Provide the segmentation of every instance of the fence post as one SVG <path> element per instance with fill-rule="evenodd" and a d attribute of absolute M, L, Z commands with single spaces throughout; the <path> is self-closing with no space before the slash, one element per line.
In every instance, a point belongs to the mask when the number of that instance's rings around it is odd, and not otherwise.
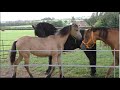
<path fill-rule="evenodd" d="M 1 47 L 3 47 L 3 48 L 1 48 L 3 51 L 3 58 L 4 58 L 4 46 L 3 39 L 2 41 L 1 39 L 2 43 Z"/>
<path fill-rule="evenodd" d="M 63 53 L 62 49 L 62 47 L 60 51 L 61 53 L 60 59 L 61 61 L 61 65 L 62 75 L 62 79 L 64 75 L 63 67 L 62 63 L 63 65 L 62 58 L 62 51 Z"/>
<path fill-rule="evenodd" d="M 120 13 L 119 15 L 119 52 L 120 50 Z M 120 77 L 120 51 L 119 53 L 119 79 Z"/>
<path fill-rule="evenodd" d="M 10 54 L 12 51 L 11 49 L 9 52 L 8 63 L 9 61 L 9 73 L 10 77 L 12 77 L 13 71 L 14 66 L 11 65 L 10 58 Z"/>
<path fill-rule="evenodd" d="M 114 79 L 115 77 L 115 48 L 114 50 Z"/>

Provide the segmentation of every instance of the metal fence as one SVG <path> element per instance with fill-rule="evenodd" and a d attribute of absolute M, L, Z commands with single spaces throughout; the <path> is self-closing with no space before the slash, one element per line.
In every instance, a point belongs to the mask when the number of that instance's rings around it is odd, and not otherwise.
<path fill-rule="evenodd" d="M 43 64 L 36 64 L 22 65 L 24 64 L 16 65 L 11 65 L 10 63 L 7 65 L 2 65 L 1 63 L 0 67 L 1 65 L 1 68 L 8 67 L 10 72 L 9 76 L 10 74 L 10 78 L 13 72 L 11 69 L 12 68 L 15 66 L 23 67 L 24 66 L 34 67 L 43 66 L 41 67 L 54 66 L 58 67 L 61 66 L 62 68 L 62 72 L 64 76 L 64 67 L 91 67 L 104 68 L 108 68 L 113 67 L 114 69 L 114 79 L 115 77 L 115 68 L 119 68 L 120 70 L 120 66 L 115 66 L 115 63 L 114 66 L 110 66 L 96 65 L 82 65 L 78 64 L 80 65 L 71 64 L 67 65 L 63 64 L 64 61 L 61 61 L 61 63 L 61 65 L 56 65 L 58 64 L 53 65 Z M 62 60 L 63 51 L 67 51 L 71 52 L 69 51 L 74 52 L 79 52 L 84 51 L 82 50 L 18 50 L 21 51 L 42 51 L 40 52 L 47 51 L 45 52 L 50 51 L 60 51 L 61 53 L 61 59 Z M 93 50 L 92 51 L 103 52 L 109 52 L 114 51 L 114 55 L 115 53 L 115 51 L 120 51 L 120 50 Z M 14 52 L 17 50 L 1 50 L 0 52 Z M 91 50 L 83 50 L 85 51 L 91 51 Z M 115 55 L 114 57 L 114 64 L 115 62 Z"/>
<path fill-rule="evenodd" d="M 64 74 L 64 68 L 67 67 L 78 67 L 76 68 L 80 67 L 78 68 L 87 67 L 93 67 L 102 68 L 106 68 L 113 67 L 114 69 L 114 79 L 116 75 L 115 72 L 115 68 L 119 69 L 119 79 L 120 77 L 120 60 L 119 62 L 119 66 L 117 66 L 113 65 L 115 66 L 104 65 L 106 66 L 102 65 L 91 65 L 77 64 L 78 65 L 74 64 L 63 64 L 64 63 L 63 58 L 63 54 L 64 56 L 63 51 L 76 52 L 83 52 L 83 50 L 63 50 L 59 50 L 61 53 L 61 58 L 62 62 L 61 60 L 62 64 L 60 65 L 55 64 L 57 65 L 42 64 L 32 64 L 26 65 L 20 64 L 16 66 L 21 67 L 25 66 L 34 67 L 41 67 L 39 66 L 43 67 L 54 66 L 58 67 L 61 66 L 62 68 L 62 72 L 64 76 L 65 72 Z M 1 38 L 0 43 L 1 47 L 0 48 L 0 69 L 7 68 L 8 68 L 9 72 L 10 73 L 6 76 L 4 77 L 11 77 L 13 72 L 12 68 L 17 65 L 11 65 L 8 58 L 3 58 L 7 56 L 4 55 L 6 55 L 8 56 L 9 55 L 5 53 L 15 52 L 13 51 L 15 50 L 10 51 L 12 50 L 6 50 L 5 46 L 6 47 L 10 47 L 11 45 L 6 44 L 3 42 L 9 42 L 10 41 L 10 42 L 14 40 L 3 40 Z M 114 55 L 115 53 L 115 51 L 120 51 L 120 50 L 84 50 L 85 51 L 90 51 L 105 52 L 110 52 L 114 51 Z M 5 64 L 2 64 L 2 60 L 3 62 L 5 60 L 9 63 Z M 37 51 L 50 51 L 48 50 L 34 50 Z M 115 62 L 115 56 L 113 57 L 114 61 L 112 62 Z M 24 51 L 28 51 L 30 50 L 26 50 Z M 60 29 L 60 28 L 61 27 L 57 28 Z M 0 77 L 2 77 L 1 74 Z M 33 49 L 32 51 L 34 51 Z M 54 51 L 53 49 L 52 51 Z"/>

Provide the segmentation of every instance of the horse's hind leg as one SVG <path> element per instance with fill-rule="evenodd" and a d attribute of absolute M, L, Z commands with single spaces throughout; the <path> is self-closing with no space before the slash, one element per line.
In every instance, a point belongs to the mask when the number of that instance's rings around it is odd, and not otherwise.
<path fill-rule="evenodd" d="M 105 78 L 108 78 L 113 70 L 115 68 L 111 67 L 110 66 L 109 70 L 108 70 L 106 75 Z M 115 66 L 118 65 L 119 65 L 119 59 L 116 59 L 115 62 Z M 113 62 L 111 66 L 114 66 L 114 62 Z"/>
<path fill-rule="evenodd" d="M 14 65 L 18 65 L 23 58 L 23 56 L 19 54 L 19 55 L 18 59 L 14 62 Z M 14 66 L 14 73 L 12 77 L 12 78 L 16 78 L 17 66 Z"/>
<path fill-rule="evenodd" d="M 33 75 L 31 74 L 28 66 L 24 66 L 28 73 L 31 78 L 33 78 Z M 24 57 L 25 61 L 24 65 L 29 65 L 29 57 L 25 57 L 25 59 Z"/>

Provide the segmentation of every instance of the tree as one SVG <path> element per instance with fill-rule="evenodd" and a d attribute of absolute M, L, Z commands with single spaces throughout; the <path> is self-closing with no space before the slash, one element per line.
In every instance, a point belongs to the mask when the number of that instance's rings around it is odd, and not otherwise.
<path fill-rule="evenodd" d="M 63 27 L 64 24 L 62 24 L 64 23 L 60 20 L 56 21 L 53 21 L 50 23 L 56 27 Z"/>
<path fill-rule="evenodd" d="M 74 16 L 73 16 L 71 20 L 72 23 L 75 23 L 76 22 Z"/>
<path fill-rule="evenodd" d="M 85 20 L 89 25 L 93 26 L 93 25 L 97 27 L 119 27 L 119 12 L 100 12 L 98 15 L 98 11 L 97 13 L 93 13 L 90 18 Z"/>
<path fill-rule="evenodd" d="M 103 24 L 101 20 L 97 20 L 97 21 L 94 25 L 95 27 L 99 27 L 103 26 Z"/>
<path fill-rule="evenodd" d="M 97 13 L 93 13 L 89 19 L 85 19 L 85 20 L 89 25 L 93 26 L 97 21 L 98 15 L 97 17 L 98 13 L 96 14 Z"/>
<path fill-rule="evenodd" d="M 101 19 L 102 21 L 103 23 L 104 21 L 104 26 L 111 27 L 119 27 L 119 13 L 117 12 L 106 12 Z"/>

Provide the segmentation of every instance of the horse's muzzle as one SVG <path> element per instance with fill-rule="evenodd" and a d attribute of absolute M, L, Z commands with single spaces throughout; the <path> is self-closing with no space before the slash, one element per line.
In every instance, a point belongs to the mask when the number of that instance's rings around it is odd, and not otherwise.
<path fill-rule="evenodd" d="M 81 50 L 86 50 L 86 46 L 82 43 L 80 46 Z"/>

